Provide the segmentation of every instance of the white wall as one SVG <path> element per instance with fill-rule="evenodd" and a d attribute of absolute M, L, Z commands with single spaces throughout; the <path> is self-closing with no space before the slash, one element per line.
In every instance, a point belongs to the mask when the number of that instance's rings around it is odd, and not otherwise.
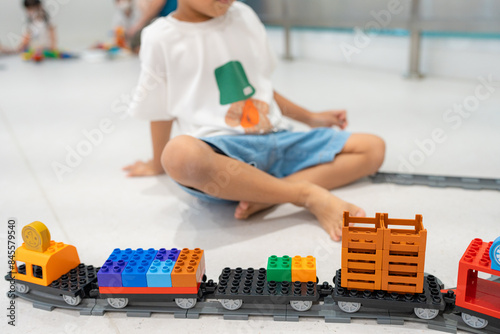
<path fill-rule="evenodd" d="M 366 47 L 360 49 L 358 54 L 353 54 L 349 63 L 339 47 L 348 44 L 355 45 L 355 35 L 351 33 L 341 33 L 324 30 L 294 30 L 292 36 L 293 55 L 298 58 L 329 62 L 342 63 L 346 66 L 360 67 L 393 72 L 397 75 L 405 73 L 408 67 L 408 37 L 374 36 Z M 422 70 L 426 75 L 469 79 L 473 79 L 480 75 L 493 74 L 496 78 L 500 78 L 500 44 L 498 39 L 432 38 L 434 39 L 424 39 L 422 47 Z M 60 48 L 70 51 L 81 50 L 89 47 L 96 42 L 109 40 L 110 24 L 113 13 L 113 0 L 45 0 L 45 5 L 57 27 Z M 22 0 L 0 0 L 0 42 L 4 45 L 12 45 L 12 41 L 20 34 L 25 18 L 21 4 Z M 269 34 L 272 42 L 278 53 L 284 53 L 282 28 L 269 28 Z"/>
<path fill-rule="evenodd" d="M 111 19 L 113 15 L 113 0 L 42 0 L 53 22 L 57 28 L 60 49 L 83 49 L 90 46 L 97 41 L 105 41 L 109 39 L 109 33 L 111 25 Z M 22 4 L 22 0 L 0 0 L 0 42 L 4 45 L 13 47 L 17 46 L 19 36 L 25 21 L 25 16 Z"/>

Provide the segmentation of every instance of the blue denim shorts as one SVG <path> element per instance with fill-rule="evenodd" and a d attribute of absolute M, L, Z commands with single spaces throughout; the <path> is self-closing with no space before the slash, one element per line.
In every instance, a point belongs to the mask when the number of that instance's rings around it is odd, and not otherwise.
<path fill-rule="evenodd" d="M 228 135 L 198 138 L 211 146 L 216 152 L 249 164 L 278 178 L 282 178 L 307 168 L 332 161 L 343 148 L 351 133 L 330 128 L 316 128 L 307 132 L 297 132 L 283 131 L 261 135 Z M 195 189 L 180 185 L 182 189 L 202 200 L 214 203 L 235 203 L 235 202 L 214 197 Z"/>

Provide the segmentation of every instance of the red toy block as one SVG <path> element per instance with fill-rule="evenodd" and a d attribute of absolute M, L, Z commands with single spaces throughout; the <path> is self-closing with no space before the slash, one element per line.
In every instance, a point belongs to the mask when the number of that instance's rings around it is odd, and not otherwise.
<path fill-rule="evenodd" d="M 456 293 L 456 305 L 465 309 L 477 312 L 500 319 L 500 283 L 479 278 L 477 273 L 482 272 L 500 277 L 500 271 L 491 269 L 491 260 L 489 254 L 492 242 L 484 242 L 480 239 L 473 239 L 470 244 L 459 263 L 458 279 Z"/>
<path fill-rule="evenodd" d="M 99 287 L 99 292 L 102 294 L 197 294 L 200 284 L 195 285 L 197 286 L 189 287 Z"/>

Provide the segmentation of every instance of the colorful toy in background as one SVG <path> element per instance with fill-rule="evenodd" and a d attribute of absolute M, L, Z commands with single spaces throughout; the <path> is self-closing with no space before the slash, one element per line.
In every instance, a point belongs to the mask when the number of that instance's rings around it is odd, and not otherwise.
<path fill-rule="evenodd" d="M 138 313 L 137 307 L 146 307 L 145 315 L 154 312 L 178 312 L 157 302 L 173 302 L 179 308 L 185 310 L 184 317 L 196 317 L 203 312 L 246 319 L 257 308 L 276 310 L 275 317 L 298 319 L 296 314 L 327 318 L 327 314 L 334 314 L 334 306 L 346 314 L 383 318 L 403 323 L 401 319 L 417 319 L 432 328 L 450 331 L 449 324 L 445 319 L 458 319 L 468 326 L 492 333 L 500 331 L 500 282 L 481 278 L 480 272 L 500 277 L 500 237 L 490 243 L 477 239 L 473 240 L 460 260 L 457 289 L 444 289 L 438 277 L 424 273 L 427 233 L 423 226 L 422 216 L 416 215 L 415 219 L 394 219 L 379 213 L 374 217 L 352 217 L 345 211 L 342 233 L 342 266 L 333 278 L 333 286 L 326 282 L 320 283 L 316 275 L 316 259 L 312 256 L 269 256 L 266 268 L 223 268 L 217 283 L 205 277 L 205 252 L 201 249 L 114 249 L 100 269 L 80 263 L 75 247 L 50 240 L 50 233 L 44 224 L 35 222 L 24 227 L 22 231 L 24 242 L 16 251 L 13 270 L 5 277 L 9 280 L 15 280 L 16 295 L 22 297 L 34 290 L 61 297 L 67 304 L 74 307 L 87 298 L 91 306 L 87 314 L 98 314 L 130 306 Z M 50 299 L 36 301 L 47 305 L 43 308 L 51 309 L 60 304 Z M 345 314 L 337 319 L 347 319 Z M 437 327 L 440 320 L 443 327 Z"/>
<path fill-rule="evenodd" d="M 114 58 L 124 53 L 129 54 L 130 50 L 128 46 L 125 34 L 125 29 L 121 27 L 117 27 L 113 32 L 114 36 L 114 43 L 99 43 L 94 46 L 93 49 L 98 50 L 104 50 L 107 54 L 108 58 Z"/>
<path fill-rule="evenodd" d="M 128 50 L 128 45 L 126 40 L 125 29 L 122 27 L 117 27 L 115 30 L 115 38 L 116 46 L 120 47 L 121 48 L 127 48 Z"/>
<path fill-rule="evenodd" d="M 55 50 L 36 50 L 30 49 L 22 53 L 22 60 L 29 61 L 40 62 L 46 59 L 72 59 L 77 58 L 77 55 L 66 52 Z"/>

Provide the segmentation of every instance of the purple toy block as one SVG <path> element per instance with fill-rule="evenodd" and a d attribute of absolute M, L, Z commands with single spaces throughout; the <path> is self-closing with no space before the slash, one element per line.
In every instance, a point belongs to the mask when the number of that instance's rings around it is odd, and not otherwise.
<path fill-rule="evenodd" d="M 111 260 L 107 260 L 101 268 L 97 274 L 98 282 L 99 286 L 106 287 L 122 287 L 122 273 L 126 266 L 126 263 L 122 260 L 115 262 Z"/>
<path fill-rule="evenodd" d="M 167 260 L 171 260 L 175 263 L 180 253 L 180 250 L 173 248 L 169 250 L 164 249 L 166 248 L 161 248 L 158 252 L 155 259 L 164 262 Z"/>

